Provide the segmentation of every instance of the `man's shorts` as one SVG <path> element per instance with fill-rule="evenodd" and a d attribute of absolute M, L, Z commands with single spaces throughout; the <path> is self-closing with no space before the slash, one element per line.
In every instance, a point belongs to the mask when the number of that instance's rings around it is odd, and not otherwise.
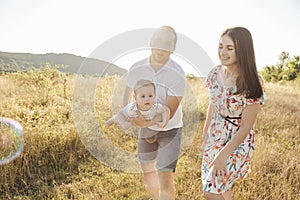
<path fill-rule="evenodd" d="M 139 135 L 138 142 L 138 156 L 140 163 L 144 163 L 157 161 L 157 169 L 160 171 L 171 172 L 175 172 L 176 167 L 178 159 L 180 153 L 180 149 L 182 134 L 182 128 L 177 128 L 166 131 L 156 131 L 146 128 L 142 128 Z"/>

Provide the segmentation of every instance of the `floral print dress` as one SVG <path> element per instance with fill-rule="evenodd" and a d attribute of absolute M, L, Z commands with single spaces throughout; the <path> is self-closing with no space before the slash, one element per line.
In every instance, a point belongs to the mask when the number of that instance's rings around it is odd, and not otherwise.
<path fill-rule="evenodd" d="M 227 161 L 227 169 L 229 176 L 226 182 L 219 183 L 216 178 L 214 182 L 212 179 L 212 168 L 208 167 L 218 153 L 239 129 L 240 117 L 244 108 L 250 104 L 262 104 L 264 100 L 263 97 L 255 99 L 247 99 L 241 95 L 233 95 L 237 87 L 226 87 L 223 82 L 221 77 L 225 72 L 225 68 L 221 66 L 217 66 L 211 70 L 206 80 L 206 86 L 208 87 L 210 95 L 210 99 L 215 111 L 212 116 L 210 127 L 207 134 L 207 140 L 204 149 L 202 164 L 202 178 L 203 188 L 205 192 L 209 192 L 217 194 L 223 193 L 230 189 L 237 178 L 245 178 L 250 171 L 250 164 L 254 149 L 254 129 L 252 128 L 250 132 L 243 142 L 239 146 L 237 149 L 232 152 Z M 227 116 L 232 119 L 224 118 Z M 263 86 L 262 79 L 261 80 L 262 87 Z"/>

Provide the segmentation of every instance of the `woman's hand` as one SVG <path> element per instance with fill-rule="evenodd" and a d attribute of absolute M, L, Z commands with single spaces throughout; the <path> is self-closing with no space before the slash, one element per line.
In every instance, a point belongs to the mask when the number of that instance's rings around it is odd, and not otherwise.
<path fill-rule="evenodd" d="M 212 175 L 212 179 L 215 180 L 216 178 L 219 183 L 224 182 L 226 182 L 227 178 L 228 174 L 229 176 L 226 165 L 228 157 L 229 156 L 225 154 L 224 151 L 220 151 L 216 156 L 212 162 L 209 167 L 213 167 Z"/>

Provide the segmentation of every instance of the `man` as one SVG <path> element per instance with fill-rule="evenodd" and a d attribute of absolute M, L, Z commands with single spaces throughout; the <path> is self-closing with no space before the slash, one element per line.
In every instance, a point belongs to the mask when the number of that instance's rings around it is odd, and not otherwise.
<path fill-rule="evenodd" d="M 180 152 L 180 148 L 182 132 L 182 110 L 181 103 L 185 90 L 186 81 L 183 69 L 169 57 L 175 50 L 177 39 L 177 35 L 173 28 L 169 26 L 162 26 L 155 31 L 150 41 L 151 51 L 150 57 L 142 60 L 134 64 L 130 69 L 127 75 L 125 92 L 123 100 L 124 106 L 130 103 L 132 95 L 132 89 L 136 82 L 141 79 L 145 79 L 153 81 L 156 85 L 157 99 L 158 103 L 166 105 L 170 111 L 170 118 L 168 124 L 163 128 L 154 125 L 154 121 L 146 120 L 140 115 L 136 118 L 132 118 L 131 122 L 135 125 L 141 128 L 138 141 L 138 156 L 144 175 L 144 180 L 153 200 L 170 200 L 175 199 L 174 173 L 176 168 L 177 162 Z M 156 138 L 153 140 L 149 138 Z"/>

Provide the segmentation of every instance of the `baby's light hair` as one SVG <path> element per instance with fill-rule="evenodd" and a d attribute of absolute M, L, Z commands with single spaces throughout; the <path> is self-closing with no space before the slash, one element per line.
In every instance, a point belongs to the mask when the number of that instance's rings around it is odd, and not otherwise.
<path fill-rule="evenodd" d="M 156 87 L 154 83 L 152 81 L 148 80 L 140 79 L 142 80 L 137 81 L 137 82 L 134 87 L 133 90 L 135 95 L 136 93 L 136 91 L 141 88 L 149 85 L 152 85 L 154 89 L 154 92 L 156 92 Z"/>

